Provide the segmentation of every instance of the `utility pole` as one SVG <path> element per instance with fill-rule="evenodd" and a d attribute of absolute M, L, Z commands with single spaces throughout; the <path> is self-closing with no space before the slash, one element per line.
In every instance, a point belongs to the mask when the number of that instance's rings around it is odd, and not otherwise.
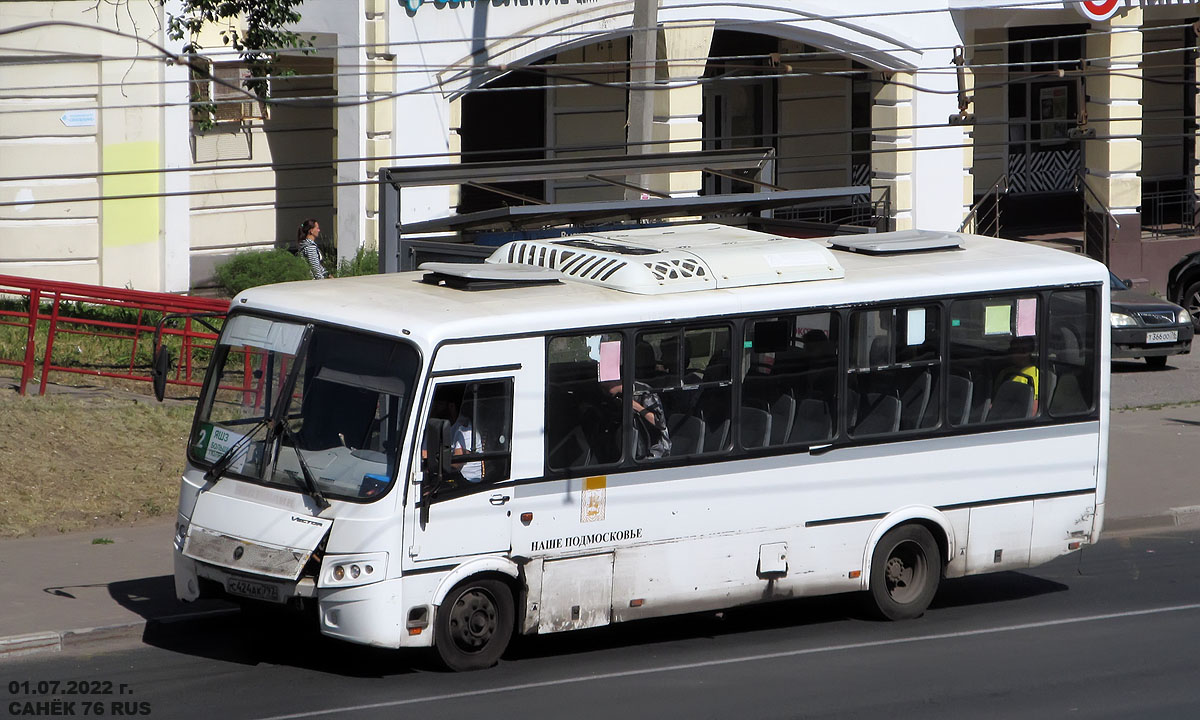
<path fill-rule="evenodd" d="M 634 30 L 632 37 L 629 98 L 628 102 L 627 139 L 627 156 L 651 152 L 647 143 L 652 140 L 654 109 L 654 92 L 652 88 L 656 77 L 658 0 L 634 0 L 633 26 Z M 648 187 L 649 176 L 632 175 L 626 177 L 626 182 L 643 188 Z M 626 199 L 640 199 L 641 193 L 635 190 L 626 190 Z"/>

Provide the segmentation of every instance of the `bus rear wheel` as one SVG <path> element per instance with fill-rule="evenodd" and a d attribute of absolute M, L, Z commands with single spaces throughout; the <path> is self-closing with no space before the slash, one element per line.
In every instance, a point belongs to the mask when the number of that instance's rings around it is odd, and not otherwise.
<path fill-rule="evenodd" d="M 470 580 L 451 589 L 437 612 L 434 644 L 439 657 L 443 664 L 452 671 L 465 671 L 483 669 L 496 664 L 510 641 L 514 627 L 514 606 L 512 593 L 504 583 L 493 578 L 481 578 Z"/>
<path fill-rule="evenodd" d="M 915 524 L 908 524 L 893 529 L 886 533 L 876 546 L 872 558 L 869 588 L 877 610 L 885 619 L 896 620 L 916 618 L 924 613 L 937 591 L 941 574 L 941 559 L 937 543 L 925 527 Z"/>

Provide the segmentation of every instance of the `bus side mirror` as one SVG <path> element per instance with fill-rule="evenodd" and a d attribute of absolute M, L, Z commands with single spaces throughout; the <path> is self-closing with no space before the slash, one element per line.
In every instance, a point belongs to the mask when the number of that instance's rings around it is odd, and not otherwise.
<path fill-rule="evenodd" d="M 169 350 L 165 345 L 158 345 L 154 353 L 151 372 L 154 395 L 159 402 L 164 401 L 166 384 L 171 362 Z"/>

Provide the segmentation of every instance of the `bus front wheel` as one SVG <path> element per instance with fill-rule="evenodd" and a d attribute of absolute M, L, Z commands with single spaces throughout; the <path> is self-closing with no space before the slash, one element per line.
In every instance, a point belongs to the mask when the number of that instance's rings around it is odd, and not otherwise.
<path fill-rule="evenodd" d="M 937 590 L 941 574 L 941 559 L 937 543 L 925 526 L 909 524 L 892 529 L 883 536 L 875 548 L 872 558 L 869 587 L 875 606 L 883 617 L 890 620 L 901 620 L 919 617 L 927 609 Z"/>
<path fill-rule="evenodd" d="M 441 605 L 437 613 L 434 644 L 440 659 L 449 670 L 462 671 L 483 669 L 496 664 L 510 641 L 514 627 L 514 605 L 512 591 L 502 582 L 493 578 L 480 578 L 470 580 L 452 589 Z"/>

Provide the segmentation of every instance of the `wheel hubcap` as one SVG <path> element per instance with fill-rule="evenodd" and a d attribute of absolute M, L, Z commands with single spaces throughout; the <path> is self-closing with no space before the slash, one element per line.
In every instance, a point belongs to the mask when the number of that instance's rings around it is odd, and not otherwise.
<path fill-rule="evenodd" d="M 892 549 L 885 567 L 885 583 L 890 596 L 896 603 L 908 603 L 913 601 L 920 595 L 925 582 L 928 565 L 923 551 L 917 543 L 905 542 Z"/>
<path fill-rule="evenodd" d="M 1185 305 L 1187 309 L 1193 318 L 1193 323 L 1196 328 L 1200 329 L 1200 318 L 1197 317 L 1200 315 L 1200 292 L 1192 293 L 1187 299 Z"/>
<path fill-rule="evenodd" d="M 484 590 L 476 588 L 465 592 L 455 603 L 451 611 L 449 622 L 450 631 L 456 645 L 462 650 L 468 652 L 477 652 L 486 646 L 493 636 L 497 628 L 498 611 L 494 598 Z"/>

